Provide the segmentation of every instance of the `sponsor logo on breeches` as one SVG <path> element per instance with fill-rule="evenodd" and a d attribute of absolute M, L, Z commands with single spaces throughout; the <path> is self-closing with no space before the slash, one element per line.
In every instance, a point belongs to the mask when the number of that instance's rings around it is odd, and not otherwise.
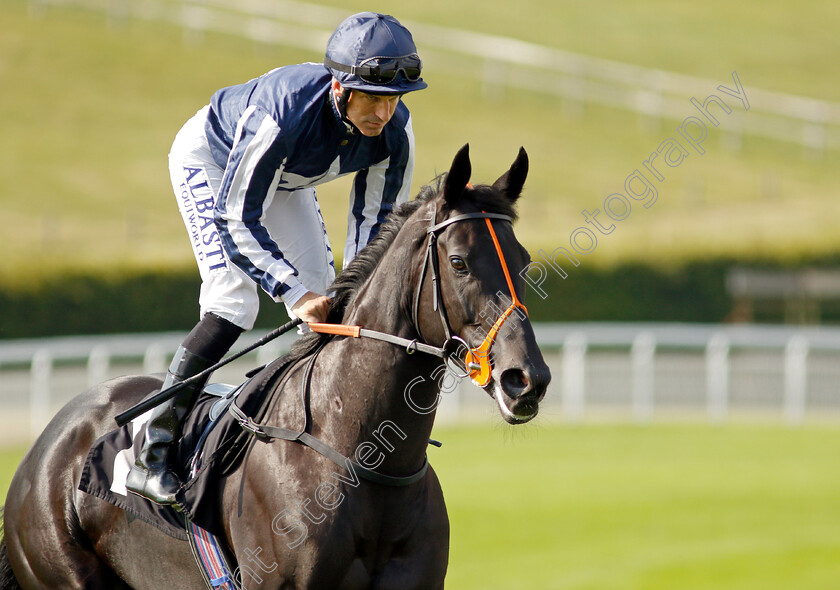
<path fill-rule="evenodd" d="M 208 185 L 205 172 L 200 168 L 184 167 L 185 181 L 180 187 L 180 197 L 182 201 L 184 217 L 193 247 L 199 262 L 206 265 L 208 271 L 218 271 L 227 269 L 227 261 L 222 249 L 220 237 L 214 223 L 214 197 Z"/>

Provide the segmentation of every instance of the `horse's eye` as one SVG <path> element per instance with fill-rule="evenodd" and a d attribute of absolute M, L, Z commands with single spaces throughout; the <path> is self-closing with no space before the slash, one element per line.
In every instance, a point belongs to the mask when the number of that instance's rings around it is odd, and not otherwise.
<path fill-rule="evenodd" d="M 455 256 L 450 256 L 450 262 L 452 266 L 456 271 L 461 272 L 467 272 L 467 265 L 465 261 L 461 257 Z"/>

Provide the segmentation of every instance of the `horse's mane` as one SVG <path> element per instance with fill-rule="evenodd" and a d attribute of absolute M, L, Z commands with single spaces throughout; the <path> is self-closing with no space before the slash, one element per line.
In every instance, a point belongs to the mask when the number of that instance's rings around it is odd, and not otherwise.
<path fill-rule="evenodd" d="M 327 322 L 340 323 L 345 311 L 355 297 L 360 288 L 369 278 L 407 220 L 422 206 L 439 195 L 442 191 L 446 175 L 438 175 L 430 184 L 422 186 L 416 198 L 397 207 L 389 214 L 376 236 L 359 252 L 337 277 L 329 289 L 333 293 Z M 513 201 L 500 192 L 487 185 L 477 185 L 464 192 L 464 196 L 458 203 L 459 209 L 466 202 L 472 203 L 479 210 L 507 215 L 515 221 L 517 217 Z M 309 333 L 295 342 L 289 355 L 291 361 L 296 361 L 312 353 L 328 335 Z"/>

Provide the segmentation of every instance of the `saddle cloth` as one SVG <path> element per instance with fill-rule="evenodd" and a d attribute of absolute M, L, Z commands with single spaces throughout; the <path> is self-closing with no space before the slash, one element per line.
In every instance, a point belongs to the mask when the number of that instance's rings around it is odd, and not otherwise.
<path fill-rule="evenodd" d="M 267 409 L 269 395 L 291 363 L 287 355 L 272 362 L 243 384 L 237 387 L 214 384 L 204 389 L 182 427 L 182 438 L 173 452 L 175 460 L 171 463 L 184 483 L 177 494 L 177 507 L 159 505 L 126 491 L 125 481 L 145 438 L 145 425 L 149 418 L 151 410 L 125 425 L 106 434 L 95 441 L 87 456 L 79 486 L 80 490 L 104 500 L 126 511 L 130 516 L 146 522 L 177 539 L 188 541 L 190 522 L 217 536 L 224 534 L 220 519 L 218 482 L 239 464 L 252 438 L 226 409 L 233 400 L 247 414 L 260 421 Z"/>

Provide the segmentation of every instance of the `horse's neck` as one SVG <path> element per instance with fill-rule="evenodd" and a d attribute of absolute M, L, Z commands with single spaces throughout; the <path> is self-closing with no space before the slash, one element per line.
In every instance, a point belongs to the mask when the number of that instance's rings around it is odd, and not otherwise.
<path fill-rule="evenodd" d="M 321 419 L 320 434 L 333 442 L 345 452 L 353 452 L 363 443 L 370 443 L 385 451 L 386 458 L 381 467 L 386 472 L 404 474 L 418 468 L 422 463 L 433 424 L 437 386 L 435 382 L 435 369 L 442 363 L 439 358 L 419 353 L 409 355 L 401 346 L 375 340 L 344 338 L 325 347 L 318 362 L 319 378 L 314 380 L 312 394 L 313 423 Z M 407 247 L 409 240 L 399 241 L 399 237 L 382 259 L 345 314 L 345 323 L 404 337 L 416 338 L 409 315 L 412 283 L 418 256 Z"/>

